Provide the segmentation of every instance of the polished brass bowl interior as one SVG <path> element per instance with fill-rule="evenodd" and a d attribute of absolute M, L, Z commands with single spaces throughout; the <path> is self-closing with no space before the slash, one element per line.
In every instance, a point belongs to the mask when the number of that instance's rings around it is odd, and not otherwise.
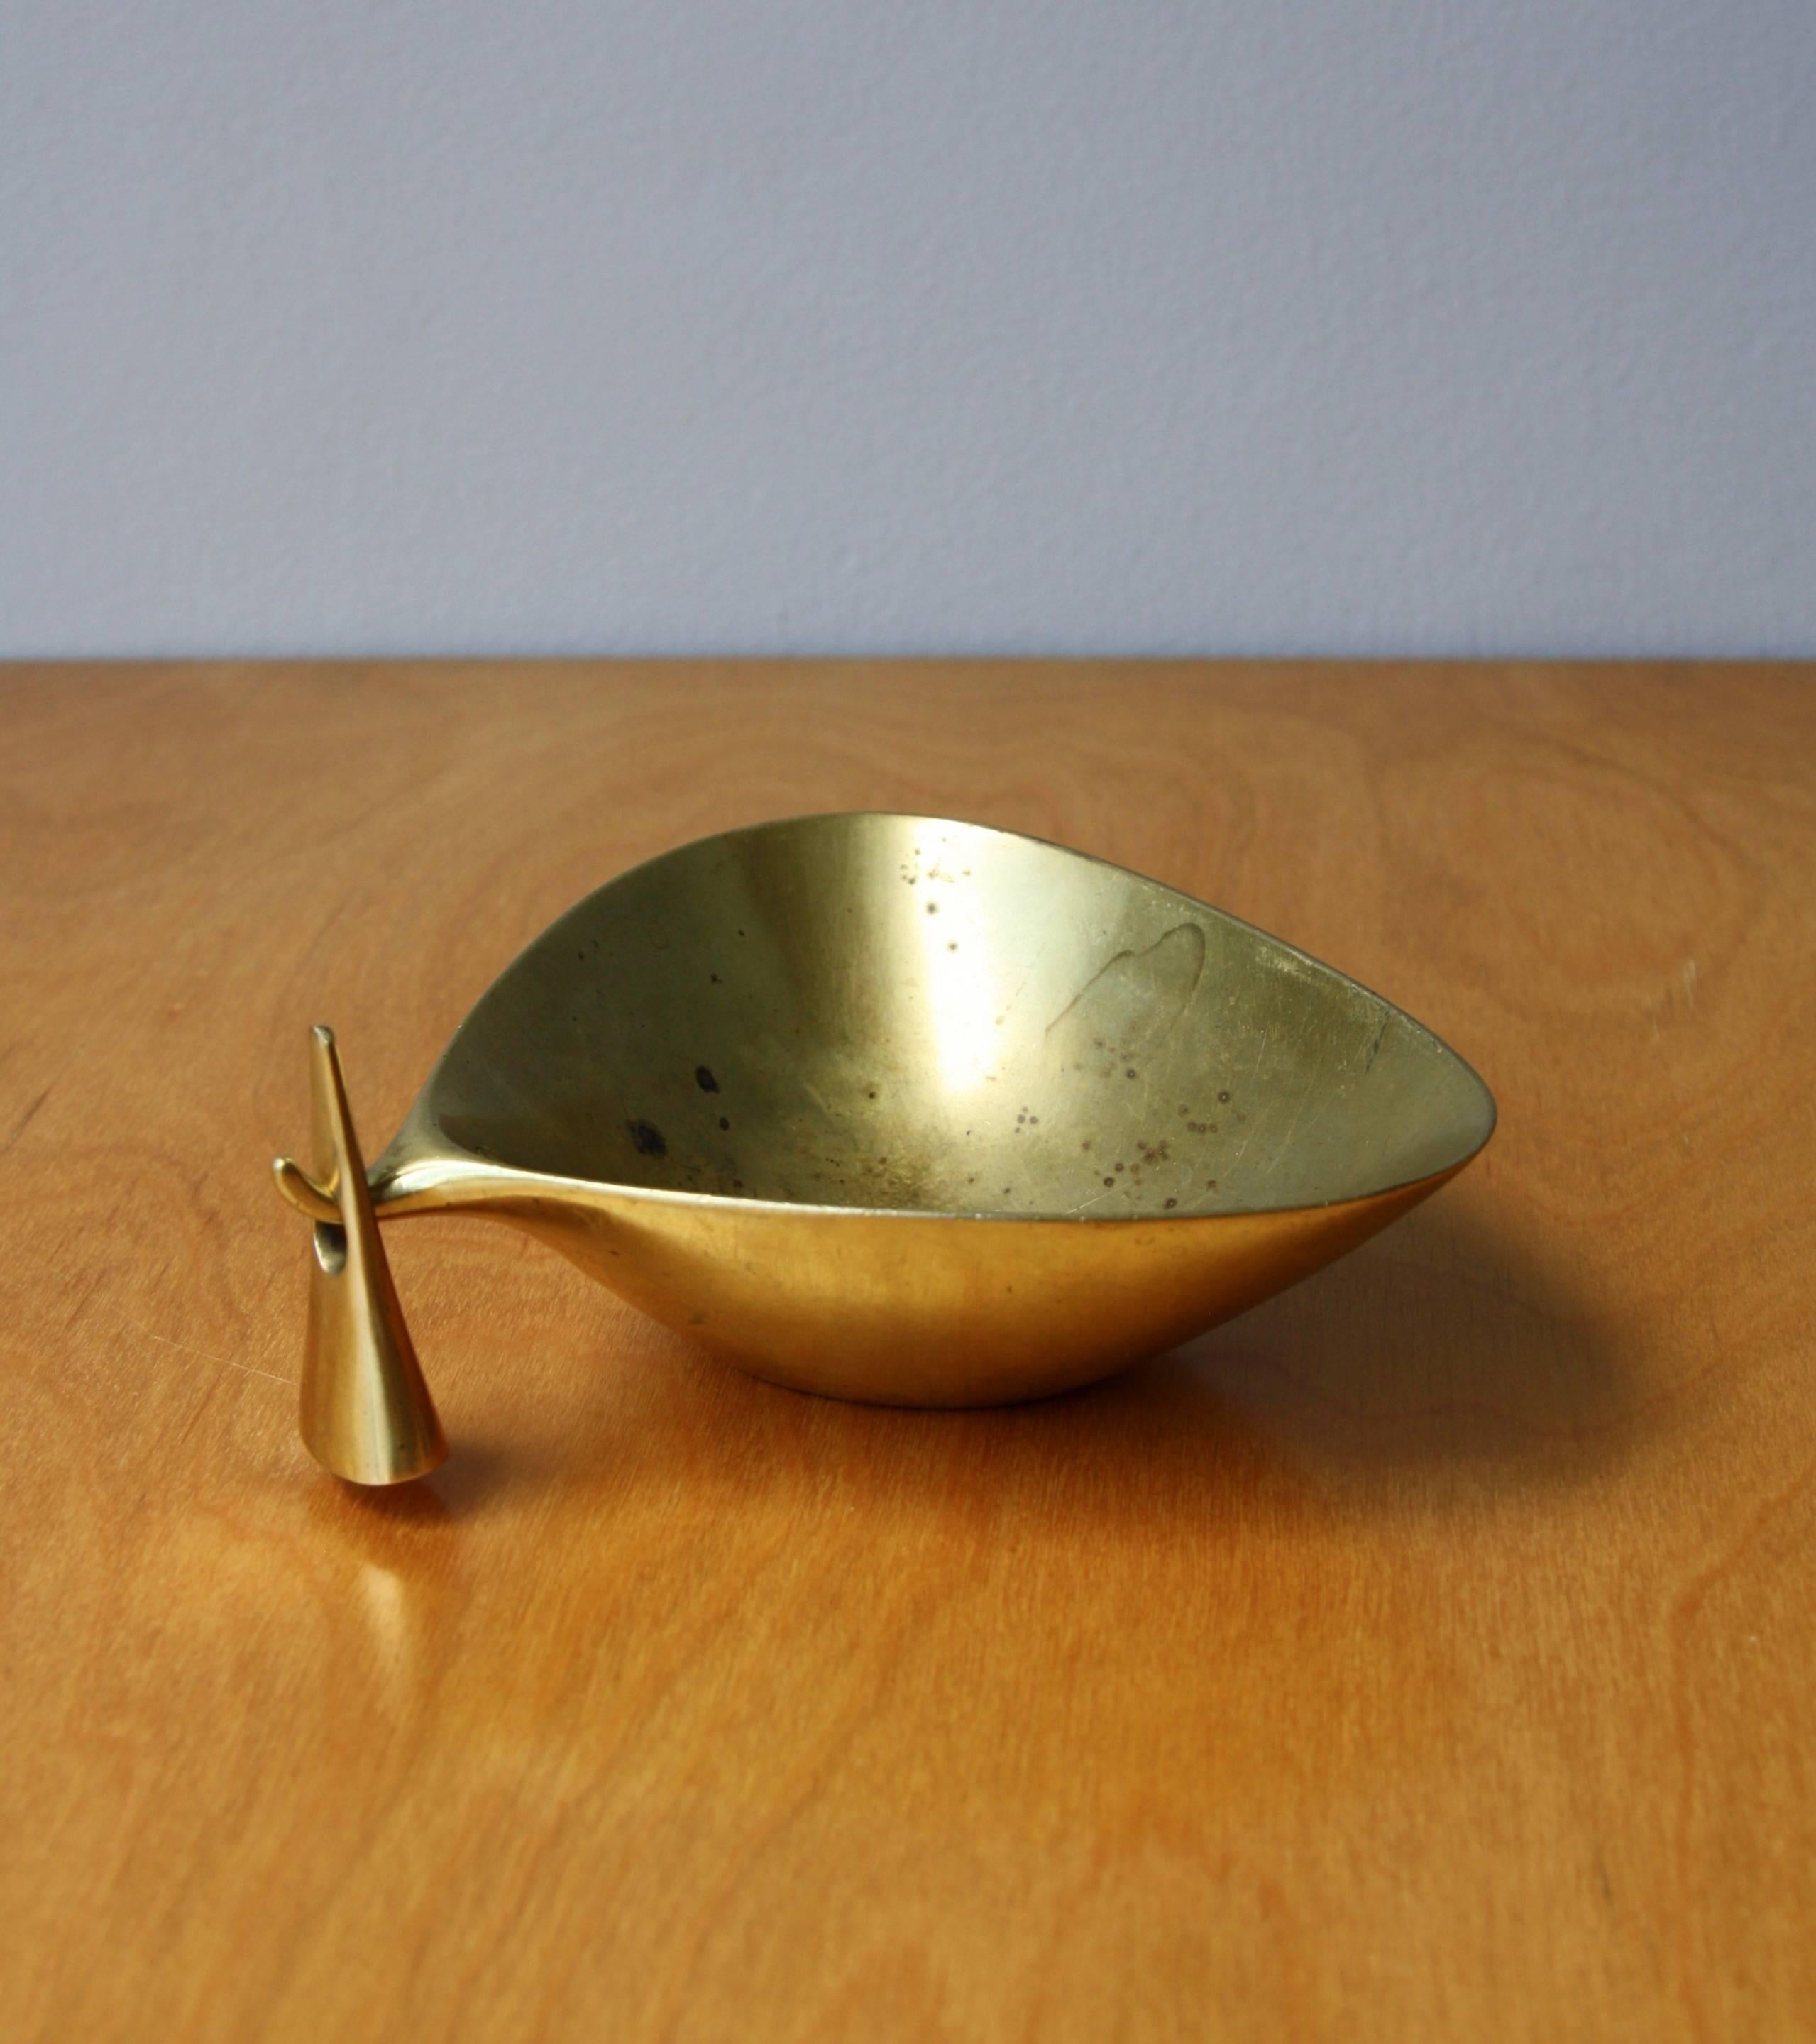
<path fill-rule="evenodd" d="M 286 1195 L 317 1220 L 317 1289 L 347 1287 L 333 1231 L 359 1237 L 361 1198 L 377 1220 L 455 1207 L 489 1212 L 538 1234 L 636 1305 L 756 1374 L 807 1391 L 907 1404 L 994 1403 L 1076 1386 L 1178 1342 L 1340 1254 L 1428 1194 L 1483 1147 L 1495 1120 L 1488 1089 L 1456 1053 L 1388 1001 L 1276 939 L 1159 883 L 1057 846 L 992 828 L 926 817 L 862 813 L 758 824 L 683 846 L 612 881 L 564 915 L 505 971 L 458 1030 L 398 1135 L 368 1173 L 360 1172 L 330 1039 L 318 1041 L 317 1175 L 279 1167 Z M 390 1467 L 382 1416 L 409 1344 L 371 1228 L 365 1278 L 313 1311 L 305 1431 L 329 1465 L 367 1481 L 417 1471 Z"/>

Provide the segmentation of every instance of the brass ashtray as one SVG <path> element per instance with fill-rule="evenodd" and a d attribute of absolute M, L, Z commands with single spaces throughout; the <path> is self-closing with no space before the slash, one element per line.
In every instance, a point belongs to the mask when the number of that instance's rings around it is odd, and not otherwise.
<path fill-rule="evenodd" d="M 1352 1248 L 1437 1189 L 1486 1143 L 1495 1109 L 1482 1079 L 1439 1039 L 1380 997 L 1277 939 L 1159 883 L 1053 844 L 973 824 L 862 813 L 767 823 L 696 841 L 628 871 L 582 900 L 518 956 L 459 1026 L 397 1136 L 369 1170 L 362 1163 L 331 1033 L 313 1032 L 314 1171 L 277 1162 L 278 1187 L 316 1224 L 301 1416 L 304 1441 L 328 1469 L 358 1483 L 397 1482 L 432 1469 L 446 1450 L 380 1247 L 376 1220 L 457 1208 L 493 1214 L 543 1239 L 633 1304 L 755 1375 L 807 1392 L 889 1404 L 958 1406 L 1029 1399 L 1097 1380 L 1235 1314 Z"/>

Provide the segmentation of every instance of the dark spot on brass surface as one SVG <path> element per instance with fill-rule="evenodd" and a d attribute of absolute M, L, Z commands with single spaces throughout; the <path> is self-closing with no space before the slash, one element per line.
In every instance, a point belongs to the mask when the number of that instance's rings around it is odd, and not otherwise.
<path fill-rule="evenodd" d="M 714 1074 L 708 1066 L 701 1065 L 697 1067 L 695 1074 L 697 1083 L 702 1091 L 717 1093 L 720 1088 Z"/>
<path fill-rule="evenodd" d="M 1113 1188 L 1115 1181 L 1113 1176 L 1106 1176 L 1102 1181 L 1106 1188 Z"/>
<path fill-rule="evenodd" d="M 1165 1208 L 1171 1209 L 1176 1207 L 1177 1204 L 1177 1199 L 1173 1197 L 1169 1197 L 1164 1201 Z"/>
<path fill-rule="evenodd" d="M 627 1124 L 634 1146 L 640 1154 L 652 1156 L 665 1156 L 667 1151 L 666 1139 L 660 1130 L 647 1120 L 634 1119 Z"/>
<path fill-rule="evenodd" d="M 1137 1078 L 1138 1074 L 1136 1068 L 1129 1067 L 1126 1069 L 1125 1076 L 1129 1080 L 1134 1080 Z"/>
<path fill-rule="evenodd" d="M 1217 1097 L 1219 1103 L 1227 1104 L 1230 1101 L 1231 1097 L 1230 1093 L 1227 1089 L 1219 1090 Z"/>
<path fill-rule="evenodd" d="M 731 1125 L 728 1117 L 721 1116 L 719 1120 L 719 1127 L 721 1131 L 728 1131 Z"/>
<path fill-rule="evenodd" d="M 930 901 L 927 903 L 925 912 L 929 916 L 939 913 L 939 905 L 937 901 Z"/>

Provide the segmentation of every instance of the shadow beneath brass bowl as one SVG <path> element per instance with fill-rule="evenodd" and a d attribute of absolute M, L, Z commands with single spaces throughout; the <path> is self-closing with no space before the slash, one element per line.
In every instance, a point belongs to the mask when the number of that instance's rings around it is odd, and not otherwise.
<path fill-rule="evenodd" d="M 1565 1272 L 1534 1247 L 1513 1241 L 1462 1198 L 1423 1209 L 1350 1258 L 1183 1349 L 1149 1371 L 1185 1373 L 1257 1435 L 1300 1463 L 1364 1493 L 1376 1481 L 1403 1496 L 1415 1477 L 1428 1496 L 1587 1479 L 1631 1450 L 1645 1423 L 1630 1339 L 1590 1308 Z"/>
<path fill-rule="evenodd" d="M 559 1440 L 500 1445 L 498 1463 L 478 1481 L 461 1477 L 462 1453 L 437 1479 L 482 1511 L 500 1494 L 554 1485 L 572 1501 L 590 1492 L 616 1511 L 641 1493 L 702 1496 L 730 1515 L 788 1496 L 837 1498 L 858 1523 L 919 1512 L 1037 1523 L 1207 1528 L 1228 1514 L 1484 1508 L 1509 1488 L 1586 1483 L 1631 1451 L 1644 1423 L 1631 1362 L 1616 1331 L 1592 1315 L 1564 1271 L 1460 1201 L 1422 1210 L 1338 1265 L 1195 1342 L 1098 1385 L 1030 1404 L 958 1411 L 885 1409 L 805 1396 L 754 1381 L 647 1323 L 621 1320 L 639 1352 L 601 1354 L 598 1388 L 579 1424 L 564 1420 Z"/>

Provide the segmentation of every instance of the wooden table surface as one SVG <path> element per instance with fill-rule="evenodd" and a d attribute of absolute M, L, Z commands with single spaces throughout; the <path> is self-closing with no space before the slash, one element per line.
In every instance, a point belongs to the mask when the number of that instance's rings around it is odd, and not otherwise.
<path fill-rule="evenodd" d="M 1816 2034 L 1816 679 L 1799 670 L 1256 666 L 423 665 L 9 670 L 0 679 L 0 2033 L 10 2038 L 1144 2039 L 1765 2038 Z M 1376 985 L 1453 1041 L 1497 1091 L 1500 1133 L 1455 1186 L 1352 1258 L 1197 1344 L 1093 1392 L 1015 1411 L 915 1416 L 802 1399 L 714 1365 L 516 1233 L 463 1217 L 392 1235 L 394 1266 L 456 1452 L 426 1486 L 360 1495 L 316 1473 L 294 1438 L 306 1234 L 271 1193 L 267 1158 L 305 1139 L 305 1024 L 336 1025 L 369 1150 L 388 1136 L 455 1023 L 513 952 L 582 892 L 658 849 L 745 820 L 835 806 L 950 812 L 1058 838 L 1207 897 Z"/>

